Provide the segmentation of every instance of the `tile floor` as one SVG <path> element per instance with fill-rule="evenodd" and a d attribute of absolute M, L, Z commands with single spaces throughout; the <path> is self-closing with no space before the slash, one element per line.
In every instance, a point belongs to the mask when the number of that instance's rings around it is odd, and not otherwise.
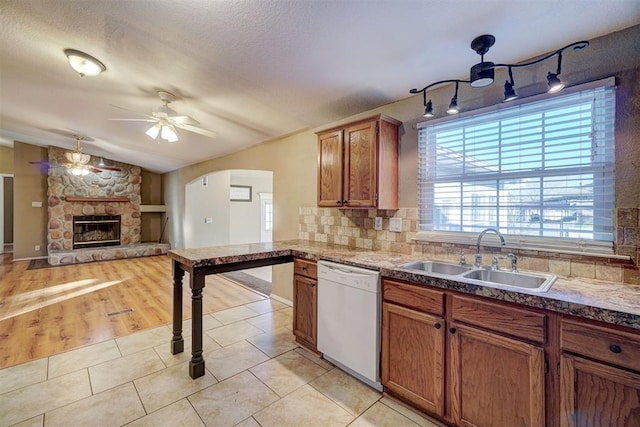
<path fill-rule="evenodd" d="M 190 321 L 184 321 L 185 353 L 171 356 L 169 349 L 171 331 L 168 325 L 0 370 L 0 426 L 221 426 L 434 426 L 438 425 L 360 382 L 295 344 L 291 330 L 293 309 L 275 300 L 266 299 L 204 316 L 204 354 L 206 366 L 206 375 L 193 381 L 188 375 L 188 361 L 190 357 Z"/>

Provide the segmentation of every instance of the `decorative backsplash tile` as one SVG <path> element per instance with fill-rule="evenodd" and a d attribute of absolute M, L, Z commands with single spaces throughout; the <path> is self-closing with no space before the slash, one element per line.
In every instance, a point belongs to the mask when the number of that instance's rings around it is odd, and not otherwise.
<path fill-rule="evenodd" d="M 475 247 L 456 244 L 415 241 L 418 228 L 418 208 L 401 208 L 397 210 L 359 209 L 345 209 L 314 207 L 300 207 L 299 238 L 305 240 L 333 243 L 359 248 L 388 251 L 458 262 L 463 252 L 468 262 L 473 262 Z M 518 264 L 521 269 L 551 273 L 563 276 L 597 279 L 612 282 L 621 282 L 640 285 L 640 272 L 637 267 L 640 257 L 640 208 L 617 208 L 617 234 L 616 255 L 630 255 L 631 261 L 582 255 L 559 254 L 541 251 L 517 250 L 509 249 L 518 255 Z M 401 232 L 388 231 L 390 218 L 401 218 Z M 383 222 L 381 230 L 375 230 L 374 225 L 375 217 L 381 217 Z M 489 252 L 483 254 L 483 264 L 490 264 L 493 254 Z M 506 269 L 510 268 L 510 260 L 500 258 L 500 267 Z"/>

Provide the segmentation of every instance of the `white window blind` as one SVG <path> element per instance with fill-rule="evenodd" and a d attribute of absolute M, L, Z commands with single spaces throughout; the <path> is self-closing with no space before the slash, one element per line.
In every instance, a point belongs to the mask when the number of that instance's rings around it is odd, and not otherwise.
<path fill-rule="evenodd" d="M 419 129 L 419 208 L 420 222 L 418 238 L 439 235 L 442 241 L 462 241 L 488 227 L 495 227 L 508 236 L 509 246 L 538 247 L 605 253 L 612 253 L 614 234 L 614 145 L 615 87 L 607 85 L 506 108 L 429 125 Z"/>

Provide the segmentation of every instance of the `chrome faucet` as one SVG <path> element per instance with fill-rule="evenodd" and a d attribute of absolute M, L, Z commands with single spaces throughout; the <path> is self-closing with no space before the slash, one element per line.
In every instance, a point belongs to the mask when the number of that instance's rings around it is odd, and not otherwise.
<path fill-rule="evenodd" d="M 477 244 L 475 256 L 475 261 L 474 266 L 478 269 L 481 265 L 480 245 L 482 238 L 487 232 L 492 232 L 497 234 L 501 241 L 501 246 L 506 246 L 506 242 L 503 235 L 496 229 L 490 228 L 485 228 L 479 235 L 477 240 Z"/>

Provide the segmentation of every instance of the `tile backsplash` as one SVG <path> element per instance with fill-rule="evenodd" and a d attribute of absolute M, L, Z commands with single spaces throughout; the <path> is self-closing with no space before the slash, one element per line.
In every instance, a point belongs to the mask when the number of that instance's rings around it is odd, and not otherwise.
<path fill-rule="evenodd" d="M 323 208 L 324 207 L 299 207 L 299 239 L 339 244 L 357 248 L 388 251 L 453 261 L 458 262 L 461 252 L 466 255 L 468 262 L 472 262 L 475 246 L 419 241 L 415 240 L 418 228 L 418 208 L 402 208 L 395 210 Z M 622 282 L 632 284 L 640 284 L 640 273 L 638 269 L 640 254 L 640 220 L 638 208 L 617 208 L 617 235 L 616 254 L 629 256 L 632 260 L 628 261 L 611 258 L 527 250 L 507 250 L 518 254 L 518 264 L 521 269 L 548 272 L 562 276 L 604 280 L 611 282 Z M 389 231 L 390 218 L 398 218 L 401 222 L 400 232 Z M 490 263 L 493 252 L 499 253 L 500 249 L 483 251 L 487 258 L 482 260 L 484 264 Z M 374 226 L 376 217 L 382 217 L 382 230 L 376 230 Z M 501 268 L 509 268 L 509 260 L 501 260 Z"/>

